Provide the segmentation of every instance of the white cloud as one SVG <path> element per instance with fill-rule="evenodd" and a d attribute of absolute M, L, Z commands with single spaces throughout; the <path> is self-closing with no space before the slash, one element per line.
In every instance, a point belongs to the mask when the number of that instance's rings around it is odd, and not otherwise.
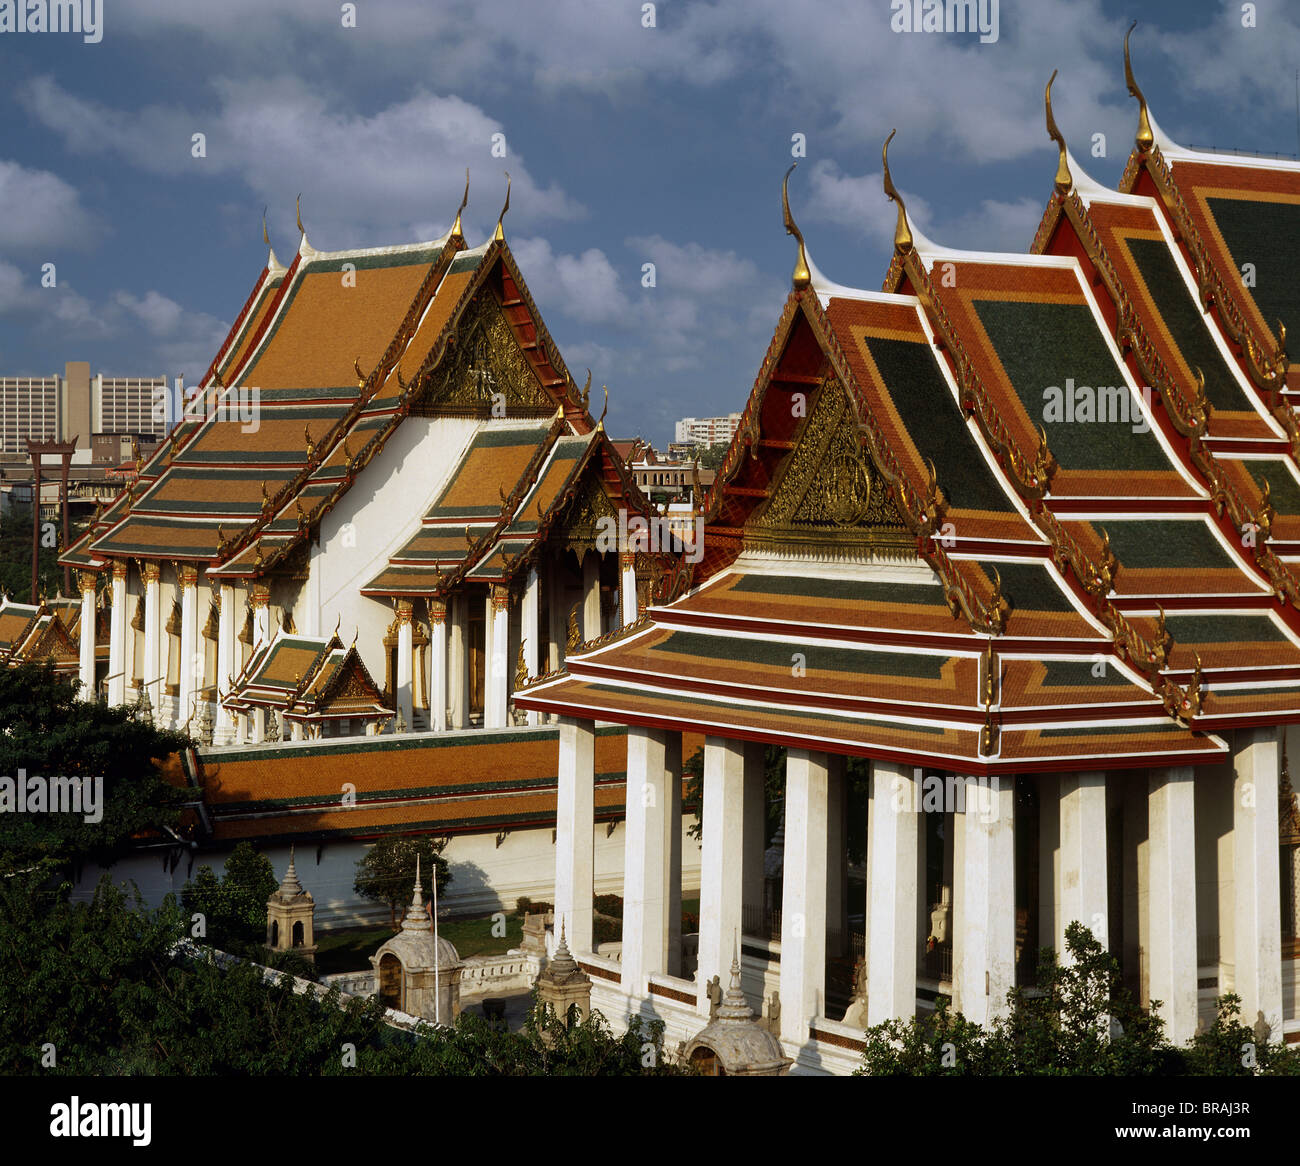
<path fill-rule="evenodd" d="M 590 247 L 580 255 L 555 255 L 549 242 L 543 238 L 511 239 L 510 246 L 535 298 L 556 306 L 572 319 L 587 324 L 626 324 L 629 303 L 620 285 L 619 274 L 602 250 Z"/>
<path fill-rule="evenodd" d="M 19 268 L 12 264 L 0 260 L 0 316 L 11 312 L 22 306 L 27 294 L 23 273 Z"/>
<path fill-rule="evenodd" d="M 98 231 L 98 224 L 82 206 L 77 190 L 61 178 L 49 171 L 27 168 L 16 162 L 0 159 L 0 205 L 5 211 L 0 217 L 0 247 L 10 251 L 78 247 L 91 243 Z"/>
<path fill-rule="evenodd" d="M 445 231 L 462 194 L 465 168 L 471 168 L 471 209 L 466 224 L 491 223 L 504 191 L 503 168 L 512 176 L 511 217 L 516 223 L 576 219 L 585 210 L 556 186 L 539 186 L 510 141 L 506 126 L 466 100 L 419 91 L 370 115 L 342 111 L 329 93 L 290 76 L 242 83 L 220 78 L 212 83 L 218 100 L 211 110 L 187 110 L 177 106 L 152 106 L 130 113 L 73 95 L 51 77 L 41 77 L 23 86 L 18 96 L 34 119 L 61 136 L 68 149 L 83 155 L 119 155 L 149 173 L 227 181 L 233 175 L 268 205 L 277 237 L 294 237 L 294 197 L 302 192 L 304 222 L 314 245 L 328 250 L 392 241 L 403 230 L 441 220 L 436 235 Z M 495 134 L 506 134 L 506 158 L 491 156 Z M 206 157 L 193 157 L 192 136 L 204 133 Z"/>

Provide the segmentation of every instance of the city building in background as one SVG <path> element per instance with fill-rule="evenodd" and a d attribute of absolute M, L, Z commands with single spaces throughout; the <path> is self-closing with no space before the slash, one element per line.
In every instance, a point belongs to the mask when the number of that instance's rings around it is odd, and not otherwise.
<path fill-rule="evenodd" d="M 705 418 L 684 418 L 676 422 L 674 438 L 676 443 L 681 443 L 691 441 L 702 446 L 721 444 L 729 444 L 739 425 L 741 415 L 735 411 L 724 416 Z"/>

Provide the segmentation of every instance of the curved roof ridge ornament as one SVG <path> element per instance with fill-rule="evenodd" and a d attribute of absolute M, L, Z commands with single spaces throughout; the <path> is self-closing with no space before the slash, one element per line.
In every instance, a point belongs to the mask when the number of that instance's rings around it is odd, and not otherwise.
<path fill-rule="evenodd" d="M 1138 21 L 1134 20 L 1125 35 L 1124 42 L 1125 79 L 1128 92 L 1139 102 L 1139 124 L 1135 139 L 1136 148 L 1144 154 L 1150 151 L 1155 140 L 1145 98 L 1134 77 L 1129 48 L 1129 38 Z"/>
<path fill-rule="evenodd" d="M 1064 138 L 1054 118 L 1051 101 L 1052 86 L 1057 76 L 1058 71 L 1054 70 L 1045 88 L 1045 112 L 1047 133 L 1052 140 L 1056 142 L 1059 149 L 1058 166 L 1054 181 L 1055 188 L 1063 197 L 1069 193 L 1074 184 L 1068 163 L 1068 149 Z"/>
<path fill-rule="evenodd" d="M 267 267 L 272 271 L 280 271 L 284 270 L 270 243 L 267 220 L 267 208 L 264 204 L 262 219 L 262 232 L 264 245 L 268 248 L 268 256 Z"/>
<path fill-rule="evenodd" d="M 493 237 L 493 242 L 504 242 L 503 220 L 509 209 L 510 203 L 511 179 L 508 171 L 504 171 L 507 181 L 507 188 L 505 201 L 497 221 L 496 228 Z"/>
<path fill-rule="evenodd" d="M 914 240 L 909 225 L 903 198 L 893 183 L 888 162 L 888 147 L 897 132 L 894 127 L 882 146 L 882 184 L 884 192 L 889 199 L 897 203 L 898 215 L 894 239 L 895 250 L 900 254 L 905 255 L 912 250 Z"/>
<path fill-rule="evenodd" d="M 304 256 L 316 253 L 309 242 L 302 222 L 301 211 L 301 192 L 296 196 L 296 224 L 300 234 L 299 254 Z"/>
<path fill-rule="evenodd" d="M 799 291 L 810 286 L 812 279 L 803 236 L 796 224 L 790 210 L 788 196 L 788 178 L 798 164 L 793 162 L 783 178 L 782 193 L 783 222 L 786 233 L 795 237 L 798 243 L 798 253 L 792 276 L 792 286 L 795 291 Z"/>
<path fill-rule="evenodd" d="M 464 236 L 463 234 L 461 217 L 463 210 L 467 207 L 468 197 L 470 170 L 467 166 L 464 193 L 456 214 L 455 219 L 449 237 L 459 237 L 463 240 Z"/>

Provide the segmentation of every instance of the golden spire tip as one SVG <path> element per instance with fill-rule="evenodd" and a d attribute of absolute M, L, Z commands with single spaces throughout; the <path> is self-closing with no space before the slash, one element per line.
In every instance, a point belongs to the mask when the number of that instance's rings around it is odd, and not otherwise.
<path fill-rule="evenodd" d="M 804 239 L 791 214 L 788 197 L 788 178 L 798 164 L 793 162 L 784 176 L 782 190 L 782 198 L 783 220 L 786 233 L 794 236 L 798 242 L 798 253 L 792 277 L 792 287 L 796 292 L 811 285 L 811 273 L 807 258 Z"/>
<path fill-rule="evenodd" d="M 504 242 L 503 220 L 505 215 L 509 210 L 510 200 L 511 180 L 508 172 L 504 172 L 507 179 L 507 189 L 505 201 L 499 216 L 495 231 L 493 237 L 493 242 Z"/>
<path fill-rule="evenodd" d="M 461 221 L 461 214 L 467 205 L 469 185 L 469 169 L 467 166 L 466 173 L 466 179 L 464 192 L 461 203 L 456 213 L 455 220 L 450 233 L 451 236 L 463 238 L 463 233 Z"/>
<path fill-rule="evenodd" d="M 1124 46 L 1125 79 L 1128 91 L 1139 103 L 1139 124 L 1135 139 L 1135 144 L 1140 152 L 1145 153 L 1149 151 L 1154 143 L 1154 136 L 1150 123 L 1147 104 L 1141 90 L 1137 84 L 1132 70 L 1129 46 L 1129 38 L 1138 21 L 1134 20 L 1125 35 Z"/>
<path fill-rule="evenodd" d="M 1073 184 L 1072 178 L 1068 165 L 1066 143 L 1054 119 L 1051 102 L 1051 89 L 1058 73 L 1055 69 L 1046 86 L 1045 95 L 1046 126 L 1049 137 L 1057 143 L 1059 151 L 1058 166 L 1054 182 L 1057 191 L 1062 195 L 1068 194 Z"/>
<path fill-rule="evenodd" d="M 886 139 L 882 148 L 882 166 L 883 170 L 882 183 L 884 192 L 890 200 L 898 204 L 898 215 L 895 233 L 894 243 L 897 253 L 906 255 L 912 248 L 913 240 L 908 223 L 904 202 L 901 195 L 893 183 L 888 164 L 888 147 L 896 133 L 896 129 L 891 129 L 891 133 Z"/>

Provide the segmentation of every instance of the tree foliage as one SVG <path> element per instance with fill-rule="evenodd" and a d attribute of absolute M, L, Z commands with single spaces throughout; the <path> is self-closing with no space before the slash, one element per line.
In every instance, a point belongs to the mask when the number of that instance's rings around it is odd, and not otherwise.
<path fill-rule="evenodd" d="M 238 962 L 222 968 L 204 947 L 196 954 L 176 954 L 189 923 L 171 895 L 153 912 L 104 879 L 90 902 L 70 903 L 66 885 L 51 891 L 32 872 L 0 880 L 0 1034 L 0 1074 L 151 1075 L 379 1075 L 446 1074 L 488 1076 L 673 1075 L 687 1070 L 665 1063 L 661 1025 L 634 1022 L 625 1036 L 615 1038 L 599 1015 L 566 1027 L 550 1013 L 534 1014 L 522 1034 L 506 1032 L 476 1014 L 463 1013 L 454 1028 L 424 1028 L 414 1035 L 387 1026 L 381 998 L 343 999 L 335 989 L 324 995 L 296 990 L 289 976 L 270 977 L 254 963 Z"/>
<path fill-rule="evenodd" d="M 210 866 L 201 866 L 182 891 L 182 904 L 187 918 L 199 913 L 203 916 L 207 942 L 224 950 L 242 953 L 251 945 L 262 945 L 265 941 L 268 900 L 278 887 L 278 881 L 268 858 L 254 850 L 248 841 L 238 844 L 227 859 L 223 876 L 219 880 Z"/>
<path fill-rule="evenodd" d="M 179 805 L 191 796 L 164 781 L 160 763 L 190 744 L 183 733 L 160 730 L 134 717 L 131 711 L 76 699 L 77 680 L 56 674 L 49 663 L 26 663 L 14 668 L 0 668 L 0 775 L 103 777 L 102 820 L 88 823 L 84 815 L 68 813 L 0 813 L 0 873 L 39 865 L 50 869 L 88 860 L 107 866 L 126 852 L 133 837 L 179 825 Z"/>
<path fill-rule="evenodd" d="M 357 863 L 354 891 L 360 896 L 387 905 L 390 911 L 390 921 L 396 929 L 399 913 L 411 900 L 418 856 L 422 882 L 427 894 L 431 888 L 430 871 L 436 868 L 438 893 L 441 897 L 452 877 L 447 862 L 440 855 L 446 844 L 445 840 L 437 841 L 430 837 L 411 837 L 387 836 L 376 843 Z"/>
<path fill-rule="evenodd" d="M 941 997 L 935 1014 L 906 1021 L 896 1020 L 868 1029 L 859 1075 L 976 1076 L 1128 1076 L 1300 1074 L 1300 1053 L 1279 1044 L 1269 1044 L 1236 1020 L 1239 1002 L 1231 995 L 1220 999 L 1218 1020 L 1185 1049 L 1177 1049 L 1165 1040 L 1163 1020 L 1152 1010 L 1143 1010 L 1123 985 L 1118 962 L 1080 922 L 1072 922 L 1065 932 L 1069 960 L 1061 964 L 1052 949 L 1041 950 L 1037 989 L 1014 989 L 1008 993 L 1008 1012 L 984 1028 L 948 1011 L 948 1000 Z"/>
<path fill-rule="evenodd" d="M 17 602 L 29 602 L 31 597 L 32 529 L 32 506 L 11 507 L 0 524 L 0 592 L 9 593 Z M 38 588 L 53 596 L 63 584 L 62 571 L 57 565 L 58 547 L 41 545 L 39 549 Z M 70 536 L 74 541 L 79 536 L 76 524 L 70 522 Z M 61 538 L 61 518 L 57 525 L 57 535 Z"/>

